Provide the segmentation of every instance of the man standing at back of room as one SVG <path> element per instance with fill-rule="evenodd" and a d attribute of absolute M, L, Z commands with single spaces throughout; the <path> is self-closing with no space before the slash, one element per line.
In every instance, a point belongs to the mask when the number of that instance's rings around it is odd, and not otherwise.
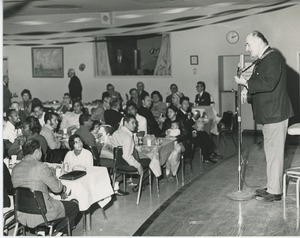
<path fill-rule="evenodd" d="M 69 90 L 69 91 L 72 101 L 76 100 L 77 99 L 82 100 L 82 86 L 80 80 L 75 74 L 75 70 L 72 68 L 71 67 L 68 71 L 68 76 L 70 79 L 69 86 L 68 84 Z"/>
<path fill-rule="evenodd" d="M 252 56 L 257 58 L 253 72 L 249 80 L 246 80 L 242 75 L 239 77 L 235 76 L 235 81 L 239 84 L 244 85 L 253 98 L 253 111 L 256 124 L 263 124 L 264 150 L 266 156 L 267 170 L 267 184 L 266 188 L 256 190 L 256 200 L 272 202 L 281 200 L 282 194 L 282 182 L 284 159 L 284 149 L 288 123 L 288 119 L 293 116 L 293 111 L 287 90 L 287 84 L 286 65 L 283 56 L 277 51 L 272 49 L 268 44 L 268 42 L 264 35 L 258 31 L 254 31 L 246 37 L 246 49 Z M 242 99 L 245 99 L 247 91 L 243 90 Z"/>

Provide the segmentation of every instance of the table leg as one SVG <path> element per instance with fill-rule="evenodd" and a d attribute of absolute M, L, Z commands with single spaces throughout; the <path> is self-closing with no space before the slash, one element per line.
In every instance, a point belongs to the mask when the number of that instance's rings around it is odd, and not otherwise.
<path fill-rule="evenodd" d="M 83 232 L 90 231 L 91 229 L 91 215 L 89 209 L 85 211 L 83 211 Z"/>
<path fill-rule="evenodd" d="M 89 231 L 91 230 L 91 214 L 89 210 L 85 211 L 87 212 L 86 215 L 86 230 Z"/>

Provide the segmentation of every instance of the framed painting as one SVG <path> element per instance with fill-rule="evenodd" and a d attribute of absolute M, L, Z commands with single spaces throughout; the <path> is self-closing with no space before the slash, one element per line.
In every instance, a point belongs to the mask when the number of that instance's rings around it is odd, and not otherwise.
<path fill-rule="evenodd" d="M 34 78 L 63 78 L 64 76 L 63 47 L 33 47 L 32 50 L 32 73 Z"/>

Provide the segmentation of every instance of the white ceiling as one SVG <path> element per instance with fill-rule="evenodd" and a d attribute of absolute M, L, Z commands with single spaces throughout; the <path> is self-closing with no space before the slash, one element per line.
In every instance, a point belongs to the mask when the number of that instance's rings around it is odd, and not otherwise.
<path fill-rule="evenodd" d="M 4 45 L 23 45 L 27 46 L 42 45 L 54 45 L 73 44 L 93 41 L 94 36 L 106 36 L 150 34 L 179 31 L 236 20 L 252 15 L 266 13 L 283 9 L 299 3 L 300 0 L 230 0 L 226 1 L 220 0 L 3 0 L 3 41 Z"/>

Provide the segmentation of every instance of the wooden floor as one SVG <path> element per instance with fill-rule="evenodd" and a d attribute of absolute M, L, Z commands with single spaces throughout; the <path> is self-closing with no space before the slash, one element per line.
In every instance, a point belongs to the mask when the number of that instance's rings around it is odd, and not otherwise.
<path fill-rule="evenodd" d="M 227 195 L 238 190 L 237 167 L 237 156 L 234 156 L 211 170 L 207 173 L 196 178 L 189 184 L 183 187 L 158 209 L 137 231 L 134 235 L 145 236 L 296 236 L 300 237 L 299 224 L 299 209 L 296 208 L 296 203 L 295 184 L 290 184 L 288 191 L 288 195 L 286 199 L 278 202 L 263 202 L 253 199 L 246 201 L 234 201 L 227 198 Z M 262 145 L 256 144 L 248 148 L 249 157 L 245 150 L 243 158 L 248 160 L 245 172 L 245 184 L 242 190 L 254 194 L 255 189 L 264 187 L 266 183 L 266 179 L 265 170 L 266 166 L 263 152 Z M 289 145 L 286 149 L 285 163 L 285 167 L 296 166 L 300 166 L 300 146 Z"/>

